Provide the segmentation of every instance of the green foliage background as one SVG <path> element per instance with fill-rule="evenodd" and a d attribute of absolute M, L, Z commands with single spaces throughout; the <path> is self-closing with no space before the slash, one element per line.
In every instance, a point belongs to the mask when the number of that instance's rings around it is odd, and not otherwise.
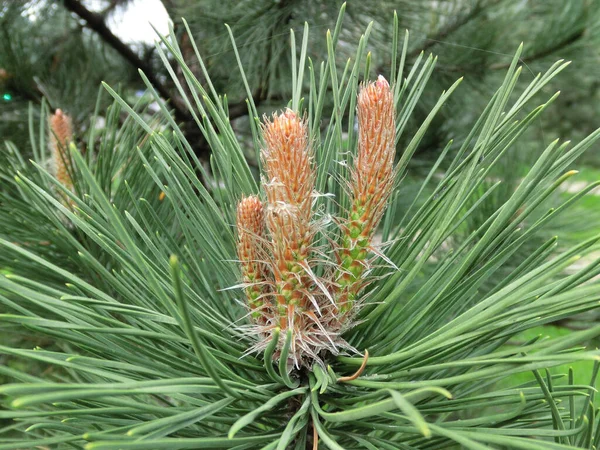
<path fill-rule="evenodd" d="M 600 333 L 594 321 L 598 298 L 597 200 L 584 195 L 596 187 L 594 170 L 583 171 L 584 185 L 567 193 L 571 172 L 598 136 L 596 119 L 593 42 L 596 37 L 597 3 L 587 2 L 524 2 L 439 2 L 439 9 L 406 5 L 393 26 L 377 19 L 367 30 L 369 41 L 358 39 L 368 20 L 391 14 L 392 4 L 348 3 L 345 26 L 335 25 L 339 5 L 304 2 L 242 2 L 232 14 L 213 2 L 197 2 L 192 8 L 175 1 L 165 3 L 170 13 L 189 16 L 189 31 L 208 58 L 200 62 L 181 22 L 147 59 L 175 95 L 166 105 L 156 90 L 59 5 L 40 3 L 49 20 L 35 30 L 49 47 L 35 48 L 18 32 L 30 26 L 21 1 L 2 6 L 4 30 L 10 30 L 0 65 L 13 75 L 5 84 L 16 100 L 1 111 L 12 119 L 2 133 L 9 138 L 1 167 L 0 264 L 7 273 L 0 280 L 3 367 L 2 449 L 46 444 L 60 448 L 306 448 L 315 428 L 327 448 L 538 448 L 594 448 L 600 439 L 593 391 L 599 352 L 576 347 L 593 341 Z M 362 377 L 347 384 L 338 381 L 362 362 L 360 357 L 331 358 L 329 368 L 292 374 L 262 355 L 242 356 L 253 340 L 231 325 L 244 315 L 239 291 L 221 291 L 237 283 L 233 229 L 235 203 L 243 193 L 257 192 L 260 111 L 287 105 L 306 113 L 314 141 L 318 143 L 319 191 L 333 193 L 343 206 L 344 193 L 335 182 L 346 174 L 338 161 L 355 151 L 354 104 L 359 82 L 382 72 L 394 82 L 398 110 L 400 183 L 381 230 L 385 238 L 398 238 L 386 253 L 400 269 L 390 275 L 386 268 L 361 317 L 366 321 L 347 336 L 358 349 L 369 348 L 373 357 Z M 66 191 L 46 169 L 47 103 L 26 110 L 18 107 L 42 94 L 74 116 L 78 133 L 73 151 L 75 192 Z M 178 121 L 176 97 L 183 101 L 191 122 L 213 152 L 208 158 L 192 138 L 189 124 Z M 210 27 L 225 18 L 231 23 L 239 51 L 228 50 L 229 36 Z M 554 76 L 571 90 L 566 101 L 554 96 Z M 233 124 L 228 120 L 248 95 L 247 114 Z M 302 27 L 303 15 L 320 19 L 310 37 Z M 572 147 L 551 141 L 558 133 L 578 137 Z M 553 61 L 562 51 L 578 57 L 570 67 Z M 537 36 L 512 58 L 522 36 Z M 57 30 L 64 32 L 64 47 L 50 44 Z M 255 17 L 270 17 L 270 27 L 257 29 Z M 324 208 L 335 215 L 338 203 L 322 198 Z M 586 359 L 571 372 L 563 363 Z M 410 39 L 402 39 L 405 24 L 415 31 Z M 463 71 L 469 75 L 459 88 L 454 82 Z M 289 52 L 288 28 L 297 30 Z M 76 205 L 72 210 L 60 198 L 66 194 Z M 131 94 L 141 86 L 149 91 L 139 98 Z M 419 51 L 440 50 L 438 60 Z M 96 101 L 98 80 L 107 81 Z M 53 66 L 50 56 L 66 58 Z M 230 70 L 239 63 L 241 76 Z"/>
<path fill-rule="evenodd" d="M 345 25 L 340 37 L 342 43 L 336 53 L 338 69 L 342 71 L 367 23 L 373 21 L 370 49 L 375 73 L 384 73 L 391 61 L 390 43 L 392 38 L 389 23 L 394 11 L 398 11 L 399 28 L 412 31 L 406 63 L 412 65 L 422 51 L 434 53 L 438 58 L 437 68 L 430 81 L 430 88 L 422 97 L 411 123 L 418 126 L 436 101 L 438 93 L 460 76 L 465 76 L 463 93 L 450 100 L 438 117 L 419 152 L 437 151 L 451 138 L 458 142 L 466 136 L 471 124 L 499 84 L 517 46 L 524 41 L 522 83 L 527 83 L 557 59 L 572 60 L 573 64 L 561 75 L 562 86 L 569 86 L 558 101 L 558 107 L 548 113 L 533 134 L 519 145 L 522 153 L 539 152 L 544 144 L 564 134 L 578 140 L 596 128 L 598 88 L 599 5 L 593 0 L 428 0 L 416 2 L 407 0 L 366 2 L 350 0 L 348 4 Z M 80 135 L 86 131 L 95 105 L 95 92 L 100 81 L 121 86 L 127 96 L 144 87 L 134 72 L 141 65 L 119 53 L 99 30 L 73 11 L 73 4 L 86 6 L 104 23 L 128 8 L 128 0 L 103 0 L 91 6 L 78 1 L 6 0 L 0 3 L 0 28 L 3 33 L 0 66 L 9 76 L 2 85 L 13 101 L 0 103 L 0 135 L 15 142 L 23 142 L 27 121 L 27 102 L 45 96 L 53 108 L 59 107 L 73 115 Z M 312 29 L 307 55 L 316 61 L 326 56 L 325 31 L 334 26 L 342 1 L 261 0 L 237 2 L 234 9 L 229 2 L 164 0 L 163 4 L 174 23 L 182 53 L 196 77 L 204 79 L 180 19 L 185 17 L 217 92 L 226 92 L 233 117 L 247 117 L 244 85 L 237 71 L 230 69 L 237 65 L 223 25 L 228 22 L 237 38 L 242 62 L 256 105 L 266 111 L 278 108 L 290 95 L 291 62 L 288 49 L 290 27 L 300 34 L 306 20 Z M 130 44 L 149 72 L 161 81 L 175 105 L 182 100 L 152 45 Z M 206 158 L 207 145 L 195 149 Z M 183 115 L 177 119 L 193 122 L 191 117 Z M 549 93 L 559 85 L 549 85 Z"/>

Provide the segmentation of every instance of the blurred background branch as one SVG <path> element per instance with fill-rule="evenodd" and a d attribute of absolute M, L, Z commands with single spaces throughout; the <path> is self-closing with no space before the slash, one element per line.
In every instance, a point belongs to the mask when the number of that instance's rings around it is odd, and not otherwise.
<path fill-rule="evenodd" d="M 118 87 L 125 96 L 133 100 L 145 90 L 135 72 L 140 68 L 173 110 L 173 114 L 201 159 L 207 161 L 211 151 L 151 44 L 156 37 L 151 30 L 143 31 L 143 21 L 150 20 L 164 34 L 170 20 L 183 57 L 196 77 L 203 83 L 204 77 L 180 18 L 186 17 L 207 71 L 218 92 L 227 92 L 229 118 L 243 125 L 247 120 L 246 93 L 224 24 L 229 23 L 237 41 L 248 84 L 253 87 L 253 100 L 263 114 L 282 107 L 291 94 L 289 82 L 291 70 L 289 28 L 296 30 L 296 44 L 300 45 L 304 20 L 310 17 L 311 34 L 308 57 L 316 61 L 328 53 L 321 37 L 334 25 L 342 1 L 259 0 L 237 2 L 233 9 L 228 2 L 212 0 L 157 0 L 140 2 L 135 0 L 2 0 L 0 10 L 0 87 L 5 95 L 0 106 L 0 134 L 6 139 L 20 141 L 27 118 L 27 102 L 39 103 L 44 95 L 52 108 L 60 107 L 74 117 L 76 130 L 81 137 L 89 125 L 89 118 L 95 107 L 95 93 L 101 80 Z M 419 123 L 433 104 L 439 92 L 461 75 L 467 77 L 459 96 L 455 96 L 436 120 L 435 131 L 426 137 L 420 155 L 427 160 L 429 151 L 435 153 L 452 137 L 458 145 L 465 134 L 466 127 L 482 109 L 520 42 L 526 43 L 523 58 L 528 80 L 557 59 L 569 59 L 575 61 L 560 80 L 572 88 L 558 100 L 559 106 L 544 124 L 544 136 L 530 135 L 531 152 L 538 142 L 566 133 L 577 139 L 595 128 L 592 118 L 598 115 L 599 3 L 591 0 L 426 0 L 419 2 L 406 0 L 369 2 L 350 0 L 338 46 L 338 66 L 341 74 L 350 55 L 348 42 L 356 42 L 369 22 L 374 22 L 368 44 L 372 54 L 371 77 L 387 73 L 390 61 L 391 28 L 388 19 L 397 10 L 401 28 L 409 29 L 411 35 L 407 61 L 409 69 L 423 51 L 438 55 L 437 69 L 432 76 L 432 87 L 418 104 L 414 122 Z M 176 68 L 179 81 L 187 95 L 189 90 L 181 69 Z M 135 27 L 125 24 L 125 18 L 140 15 Z M 455 114 L 466 105 L 471 113 Z"/>

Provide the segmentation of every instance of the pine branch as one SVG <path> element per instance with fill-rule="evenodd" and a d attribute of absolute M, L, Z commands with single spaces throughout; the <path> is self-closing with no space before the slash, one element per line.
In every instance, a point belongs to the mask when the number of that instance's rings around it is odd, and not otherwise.
<path fill-rule="evenodd" d="M 86 22 L 89 28 L 95 32 L 109 45 L 131 64 L 137 68 L 141 69 L 160 95 L 169 100 L 174 109 L 176 120 L 187 125 L 181 128 L 186 130 L 191 142 L 197 142 L 195 150 L 198 156 L 202 158 L 207 158 L 211 151 L 210 147 L 204 138 L 197 132 L 192 118 L 179 97 L 168 89 L 157 77 L 153 69 L 149 63 L 143 60 L 128 46 L 115 35 L 106 25 L 103 16 L 88 10 L 79 0 L 64 0 L 65 7 Z M 247 106 L 245 100 L 229 106 L 229 119 L 232 120 L 247 115 Z M 263 97 L 257 94 L 254 99 L 255 104 L 259 104 Z"/>
<path fill-rule="evenodd" d="M 89 10 L 77 0 L 64 0 L 64 4 L 67 9 L 74 13 L 86 22 L 90 29 L 97 33 L 101 38 L 131 64 L 144 72 L 148 79 L 162 96 L 167 99 L 170 99 L 177 119 L 185 121 L 189 120 L 189 115 L 185 109 L 180 99 L 174 96 L 164 84 L 159 81 L 151 66 L 139 58 L 137 54 L 114 34 L 106 25 L 102 16 Z"/>
<path fill-rule="evenodd" d="M 587 282 L 600 272 L 600 260 L 594 257 L 598 235 L 558 251 L 556 238 L 542 238 L 561 212 L 568 221 L 578 210 L 569 209 L 596 184 L 564 199 L 560 187 L 576 174 L 571 164 L 600 140 L 600 129 L 572 147 L 555 141 L 546 148 L 515 188 L 488 184 L 488 177 L 515 167 L 515 154 L 510 151 L 534 126 L 536 118 L 556 97 L 544 98 L 545 85 L 567 66 L 559 63 L 528 84 L 515 83 L 521 47 L 482 116 L 470 118 L 472 105 L 464 105 L 469 138 L 458 148 L 449 143 L 424 179 L 401 179 L 461 80 L 448 87 L 421 123 L 413 108 L 430 89 L 439 94 L 439 85 L 429 83 L 432 60 L 417 60 L 401 90 L 392 90 L 384 79 L 361 89 L 358 76 L 339 77 L 332 66 L 329 93 L 312 81 L 305 98 L 335 104 L 331 112 L 315 107 L 310 123 L 325 125 L 322 133 L 314 135 L 300 114 L 289 110 L 261 123 L 264 179 L 258 184 L 242 154 L 244 147 L 223 108 L 206 108 L 206 119 L 220 125 L 206 128 L 206 140 L 220 144 L 212 163 L 211 188 L 203 187 L 191 159 L 180 153 L 180 142 L 164 132 L 147 139 L 151 129 L 128 109 L 131 119 L 118 124 L 120 114 L 99 112 L 106 120 L 96 136 L 95 159 L 68 145 L 54 120 L 49 134 L 31 123 L 33 167 L 14 145 L 7 143 L 7 164 L 0 164 L 0 329 L 10 339 L 0 347 L 0 420 L 11 420 L 0 431 L 1 448 L 79 447 L 84 439 L 95 450 L 122 448 L 319 448 L 319 443 L 330 448 L 542 448 L 589 448 L 600 439 L 593 406 L 600 352 L 576 348 L 600 336 L 600 325 L 549 339 L 529 339 L 523 333 L 561 318 L 595 314 L 600 284 Z M 340 146 L 339 94 L 357 107 L 357 134 Z M 548 369 L 580 360 L 595 361 L 591 376 L 582 383 L 571 368 L 565 378 Z M 64 143 L 57 152 L 69 176 L 46 164 L 45 137 Z M 394 168 L 395 139 L 409 121 L 417 123 L 398 163 Z M 349 74 L 357 74 L 369 58 L 361 39 Z M 389 245 L 374 243 L 380 219 Z M 170 123 L 171 114 L 161 109 L 151 123 Z M 302 80 L 294 79 L 292 104 L 298 104 Z M 341 324 L 338 305 L 346 305 L 350 319 Z M 345 337 L 356 349 L 337 355 Z M 78 417 L 64 426 L 56 426 L 56 416 Z M 534 370 L 535 383 L 513 377 Z M 110 88 L 110 94 L 124 108 L 128 103 Z M 357 155 L 346 164 L 335 164 L 348 154 Z M 170 56 L 183 54 L 175 40 Z M 341 60 L 330 47 L 328 61 Z M 449 169 L 438 179 L 440 164 Z M 311 365 L 315 355 L 327 360 Z M 248 304 L 239 301 L 244 288 Z M 28 341 L 46 335 L 47 342 Z M 476 421 L 459 420 L 477 414 Z M 316 68 L 327 64 L 315 58 Z"/>
<path fill-rule="evenodd" d="M 195 153 L 202 159 L 207 159 L 211 151 L 210 147 L 195 125 L 190 115 L 180 98 L 168 89 L 157 77 L 150 63 L 142 59 L 128 46 L 117 37 L 106 25 L 103 16 L 89 10 L 77 0 L 64 0 L 65 7 L 85 21 L 88 27 L 95 32 L 109 45 L 113 48 L 126 60 L 132 65 L 142 70 L 160 95 L 171 102 L 174 110 L 176 120 L 185 124 L 182 128 L 190 141 L 195 143 Z M 247 114 L 247 108 L 244 101 L 230 106 L 230 120 Z"/>

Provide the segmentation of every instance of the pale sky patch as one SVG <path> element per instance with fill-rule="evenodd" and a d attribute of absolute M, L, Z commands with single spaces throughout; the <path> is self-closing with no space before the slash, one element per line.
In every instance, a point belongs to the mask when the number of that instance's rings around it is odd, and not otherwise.
<path fill-rule="evenodd" d="M 116 14 L 112 14 L 107 22 L 108 27 L 123 41 L 127 43 L 152 43 L 158 38 L 150 23 L 162 34 L 168 34 L 168 29 L 169 17 L 163 5 L 160 0 L 134 0 L 124 8 L 119 10 Z"/>

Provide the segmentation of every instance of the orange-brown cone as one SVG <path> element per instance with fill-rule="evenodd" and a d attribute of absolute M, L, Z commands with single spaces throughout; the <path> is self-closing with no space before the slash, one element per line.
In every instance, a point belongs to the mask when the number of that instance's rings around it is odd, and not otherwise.
<path fill-rule="evenodd" d="M 271 235 L 273 255 L 273 270 L 275 278 L 276 295 L 281 328 L 286 328 L 296 312 L 304 311 L 308 301 L 306 294 L 310 281 L 306 271 L 312 249 L 313 231 L 311 225 L 313 193 L 316 175 L 312 162 L 312 155 L 308 141 L 307 124 L 292 111 L 288 109 L 265 123 L 263 127 L 265 146 L 261 153 L 267 179 L 264 184 L 268 203 L 267 214 L 267 226 Z"/>
<path fill-rule="evenodd" d="M 373 235 L 382 217 L 393 189 L 395 174 L 393 165 L 395 153 L 395 115 L 393 94 L 388 83 L 384 77 L 380 76 L 376 82 L 364 85 L 360 91 L 357 104 L 358 120 L 358 151 L 351 173 L 350 187 L 351 207 L 347 221 L 343 225 L 342 243 L 338 253 L 340 267 L 336 273 L 335 282 L 338 287 L 336 302 L 342 314 L 348 313 L 364 284 L 363 276 L 368 269 L 368 256 Z"/>
<path fill-rule="evenodd" d="M 262 249 L 262 242 L 264 238 L 264 211 L 263 204 L 257 196 L 249 196 L 242 199 L 239 203 L 237 209 L 237 230 L 238 238 L 237 251 L 242 271 L 243 282 L 247 285 L 245 289 L 249 308 L 253 319 L 258 322 L 262 322 L 263 315 L 265 284 L 265 265 L 262 261 L 264 257 Z"/>
<path fill-rule="evenodd" d="M 49 118 L 49 131 L 50 149 L 55 169 L 55 176 L 60 183 L 69 190 L 73 192 L 73 184 L 70 173 L 71 167 L 71 160 L 69 154 L 69 145 L 72 141 L 73 137 L 71 119 L 61 109 L 57 109 L 55 113 Z"/>

